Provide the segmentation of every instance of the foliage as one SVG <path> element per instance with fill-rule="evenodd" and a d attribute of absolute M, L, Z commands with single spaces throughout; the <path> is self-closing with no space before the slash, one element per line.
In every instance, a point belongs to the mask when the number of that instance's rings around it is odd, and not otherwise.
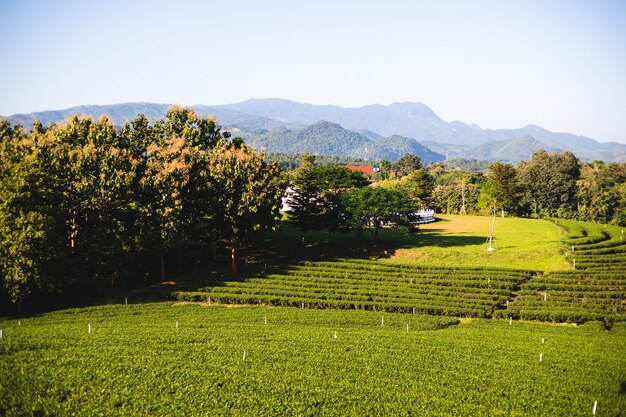
<path fill-rule="evenodd" d="M 514 166 L 511 164 L 496 162 L 490 165 L 486 175 L 487 179 L 483 186 L 482 193 L 483 200 L 482 206 L 488 208 L 488 211 L 496 210 L 500 209 L 504 211 L 515 211 L 519 202 L 520 196 L 520 188 L 517 178 L 517 173 Z"/>
<path fill-rule="evenodd" d="M 413 154 L 407 153 L 392 165 L 392 169 L 399 174 L 403 176 L 408 175 L 415 171 L 423 168 L 423 166 L 420 158 Z"/>
<path fill-rule="evenodd" d="M 290 218 L 297 227 L 304 231 L 328 228 L 332 230 L 337 229 L 342 209 L 339 202 L 339 194 L 353 188 L 359 188 L 367 185 L 367 181 L 359 171 L 352 171 L 342 167 L 328 166 L 313 166 L 316 156 L 305 155 L 300 168 L 293 172 L 290 178 L 290 190 L 287 202 L 290 207 Z"/>
<path fill-rule="evenodd" d="M 206 242 L 217 233 L 232 245 L 242 237 L 275 224 L 284 184 L 280 179 L 280 167 L 264 163 L 264 157 L 243 146 L 238 138 L 226 142 L 230 135 L 221 131 L 214 119 L 200 117 L 190 109 L 173 107 L 168 110 L 165 118 L 152 125 L 141 115 L 118 131 L 105 116 L 96 122 L 88 118 L 73 117 L 65 123 L 46 127 L 36 121 L 30 134 L 0 121 L 0 232 L 0 274 L 2 285 L 12 301 L 18 303 L 33 292 L 98 290 L 106 282 L 113 288 L 119 280 L 128 283 L 149 266 L 137 262 L 155 256 L 161 258 L 161 279 L 165 278 L 165 256 L 181 255 L 190 245 Z"/>
<path fill-rule="evenodd" d="M 577 183 L 578 190 L 577 197 L 577 217 L 581 220 L 626 225 L 626 163 L 616 164 L 608 164 L 598 161 L 588 164 L 584 164 L 581 170 L 580 178 Z"/>
<path fill-rule="evenodd" d="M 404 193 L 400 191 L 381 187 L 365 187 L 352 189 L 342 195 L 342 204 L 345 209 L 345 223 L 349 229 L 357 231 L 368 229 L 374 242 L 377 238 L 379 230 L 385 225 L 402 229 L 408 233 L 414 232 L 416 207 Z"/>
<path fill-rule="evenodd" d="M 258 231 L 275 228 L 278 224 L 281 199 L 284 191 L 284 183 L 282 179 L 280 167 L 276 164 L 267 164 L 263 154 L 258 154 L 244 145 L 231 144 L 225 141 L 219 141 L 208 157 L 205 169 L 209 172 L 211 189 L 214 201 L 211 221 L 219 236 L 227 243 L 231 250 L 231 265 L 233 274 L 237 273 L 237 251 L 241 244 L 251 234 Z"/>
<path fill-rule="evenodd" d="M 532 214 L 536 216 L 571 216 L 575 210 L 576 190 L 576 183 L 580 174 L 579 161 L 570 151 L 559 155 L 555 153 L 550 154 L 542 150 L 535 153 L 529 161 L 521 163 L 519 169 L 519 180 L 525 192 L 525 201 L 530 207 Z"/>

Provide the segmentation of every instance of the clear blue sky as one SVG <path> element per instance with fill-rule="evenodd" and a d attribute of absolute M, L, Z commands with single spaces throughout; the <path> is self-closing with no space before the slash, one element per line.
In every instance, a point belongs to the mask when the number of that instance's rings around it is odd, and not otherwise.
<path fill-rule="evenodd" d="M 187 104 L 226 104 L 250 98 L 280 97 L 303 102 L 349 106 L 406 101 L 424 102 L 445 120 L 460 120 L 489 128 L 514 128 L 533 123 L 555 131 L 567 131 L 605 141 L 614 140 L 626 143 L 626 1 L 577 0 L 501 1 L 235 1 L 58 1 L 0 0 L 0 115 L 71 107 L 83 104 L 108 104 L 133 101 Z"/>

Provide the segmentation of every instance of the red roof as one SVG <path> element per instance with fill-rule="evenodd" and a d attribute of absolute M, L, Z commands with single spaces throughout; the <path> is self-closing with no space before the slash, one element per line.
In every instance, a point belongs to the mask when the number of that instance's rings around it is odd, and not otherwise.
<path fill-rule="evenodd" d="M 360 171 L 364 173 L 373 173 L 375 172 L 371 166 L 345 166 L 347 169 L 355 171 Z"/>

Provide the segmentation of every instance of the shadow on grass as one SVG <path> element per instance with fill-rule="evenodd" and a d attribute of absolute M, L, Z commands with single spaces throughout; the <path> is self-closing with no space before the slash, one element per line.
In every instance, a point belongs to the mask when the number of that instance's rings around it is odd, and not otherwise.
<path fill-rule="evenodd" d="M 284 224 L 280 231 L 262 234 L 250 242 L 250 249 L 241 251 L 239 274 L 234 278 L 230 272 L 227 254 L 223 253 L 218 262 L 204 262 L 202 266 L 193 265 L 171 277 L 171 281 L 152 283 L 136 288 L 121 288 L 103 291 L 97 295 L 69 297 L 53 302 L 38 303 L 36 299 L 19 317 L 31 316 L 60 309 L 86 307 L 109 304 L 132 304 L 169 301 L 173 291 L 192 291 L 202 287 L 219 286 L 229 281 L 243 281 L 249 278 L 263 276 L 267 273 L 279 273 L 303 261 L 331 261 L 343 258 L 362 259 L 381 259 L 393 257 L 399 249 L 416 248 L 428 246 L 453 247 L 485 244 L 485 238 L 476 236 L 455 236 L 441 233 L 444 229 L 430 229 L 426 231 L 417 231 L 411 235 L 405 235 L 393 229 L 384 229 L 380 231 L 378 241 L 372 242 L 369 232 L 359 235 L 344 233 L 331 233 L 327 231 L 314 231 L 303 233 L 290 224 Z M 15 316 L 15 311 L 0 311 L 0 316 Z"/>
<path fill-rule="evenodd" d="M 257 278 L 269 273 L 280 273 L 303 261 L 333 261 L 344 258 L 359 259 L 382 259 L 394 257 L 399 249 L 417 248 L 426 246 L 455 247 L 485 244 L 485 238 L 478 236 L 457 236 L 442 234 L 443 229 L 430 229 L 426 231 L 417 231 L 410 236 L 393 229 L 381 229 L 377 242 L 372 242 L 369 232 L 361 235 L 315 231 L 304 233 L 289 224 L 284 224 L 282 230 L 257 237 L 251 246 L 255 249 L 246 256 L 245 266 L 236 278 L 226 274 L 221 276 L 213 275 L 205 281 L 204 287 L 219 286 L 229 281 L 244 281 L 249 278 Z"/>

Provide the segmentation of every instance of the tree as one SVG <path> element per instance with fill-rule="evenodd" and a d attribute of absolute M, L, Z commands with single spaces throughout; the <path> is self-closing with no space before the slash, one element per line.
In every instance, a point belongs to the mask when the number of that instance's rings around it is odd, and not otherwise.
<path fill-rule="evenodd" d="M 418 169 L 402 179 L 402 187 L 406 192 L 408 196 L 415 205 L 424 207 L 429 205 L 434 185 L 434 178 L 424 169 Z"/>
<path fill-rule="evenodd" d="M 511 164 L 496 162 L 489 166 L 487 174 L 487 180 L 483 186 L 481 196 L 483 200 L 482 205 L 493 210 L 501 209 L 504 217 L 504 211 L 515 211 L 518 206 L 521 192 L 517 177 L 517 173 L 515 167 Z"/>
<path fill-rule="evenodd" d="M 565 152 L 560 155 L 556 153 L 548 154 L 544 149 L 532 154 L 531 160 L 521 162 L 518 168 L 519 181 L 524 190 L 524 200 L 530 207 L 534 216 L 561 216 L 572 217 L 576 208 L 576 182 L 580 176 L 579 160 L 570 152 Z"/>
<path fill-rule="evenodd" d="M 595 161 L 588 164 L 584 164 L 581 170 L 580 178 L 577 183 L 577 215 L 580 220 L 619 224 L 626 225 L 626 163 L 617 164 L 615 163 L 607 164 L 601 161 Z"/>
<path fill-rule="evenodd" d="M 304 156 L 301 166 L 291 175 L 290 190 L 287 201 L 290 207 L 289 214 L 294 224 L 300 229 L 305 232 L 309 230 L 319 230 L 324 228 L 335 229 L 338 224 L 339 208 L 338 195 L 346 190 L 367 185 L 367 181 L 359 171 L 352 171 L 342 167 L 330 166 L 317 167 L 313 165 L 315 157 L 311 156 Z"/>
<path fill-rule="evenodd" d="M 345 211 L 347 228 L 356 231 L 369 230 L 373 241 L 377 240 L 379 230 L 385 225 L 401 229 L 406 232 L 412 232 L 414 228 L 416 207 L 402 191 L 380 187 L 353 188 L 342 196 L 342 201 Z"/>
<path fill-rule="evenodd" d="M 35 140 L 23 134 L 21 128 L 9 129 L 4 126 L 0 143 L 0 277 L 11 302 L 16 303 L 19 313 L 23 300 L 34 291 L 53 288 L 53 284 L 49 269 L 50 262 L 57 256 L 58 242 L 54 241 L 55 219 L 52 210 L 54 201 L 49 198 L 51 185 L 41 153 Z"/>
<path fill-rule="evenodd" d="M 266 164 L 265 155 L 257 153 L 244 145 L 233 144 L 222 140 L 216 144 L 206 160 L 206 169 L 209 174 L 211 192 L 214 198 L 213 213 L 211 220 L 214 228 L 231 249 L 231 266 L 233 275 L 237 274 L 237 264 L 238 250 L 251 233 L 277 227 L 285 188 L 285 183 L 281 174 L 282 170 L 278 164 Z"/>
<path fill-rule="evenodd" d="M 403 176 L 408 175 L 415 171 L 423 168 L 423 166 L 420 158 L 413 154 L 407 153 L 392 165 L 392 169 Z"/>
<path fill-rule="evenodd" d="M 163 145 L 151 144 L 147 149 L 147 157 L 144 174 L 140 182 L 140 190 L 137 206 L 141 215 L 141 236 L 142 246 L 157 253 L 160 261 L 161 281 L 166 279 L 165 260 L 167 252 L 180 247 L 184 244 L 193 219 L 189 215 L 191 211 L 191 202 L 189 198 L 191 187 L 191 173 L 195 155 L 186 141 L 182 138 L 171 138 L 164 141 Z"/>

